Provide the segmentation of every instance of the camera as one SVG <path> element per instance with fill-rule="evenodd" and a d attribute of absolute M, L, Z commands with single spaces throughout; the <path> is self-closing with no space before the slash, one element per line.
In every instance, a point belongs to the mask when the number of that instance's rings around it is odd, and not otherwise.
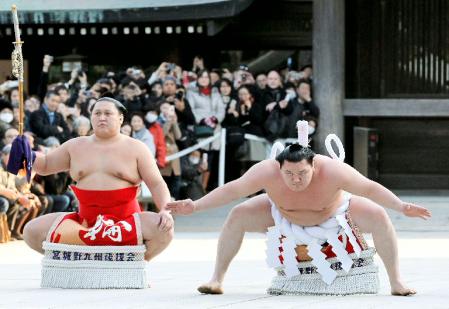
<path fill-rule="evenodd" d="M 178 90 L 175 95 L 175 98 L 178 100 L 182 100 L 184 96 L 184 92 L 180 90 Z"/>
<path fill-rule="evenodd" d="M 246 82 L 247 77 L 246 73 L 243 73 L 241 77 L 242 82 Z"/>
<path fill-rule="evenodd" d="M 78 77 L 83 77 L 84 73 L 85 72 L 81 69 L 78 69 L 77 71 Z"/>
<path fill-rule="evenodd" d="M 170 105 L 169 109 L 168 110 L 168 116 L 170 117 L 174 117 L 176 114 L 174 105 Z"/>
<path fill-rule="evenodd" d="M 249 67 L 247 65 L 243 64 L 239 66 L 239 70 L 245 71 L 249 71 Z"/>
<path fill-rule="evenodd" d="M 175 70 L 176 68 L 176 64 L 172 63 L 168 63 L 167 66 L 167 72 L 170 72 Z"/>
<path fill-rule="evenodd" d="M 141 75 L 140 74 L 143 72 L 139 69 L 132 69 L 131 75 L 132 73 L 132 75 L 137 77 Z"/>

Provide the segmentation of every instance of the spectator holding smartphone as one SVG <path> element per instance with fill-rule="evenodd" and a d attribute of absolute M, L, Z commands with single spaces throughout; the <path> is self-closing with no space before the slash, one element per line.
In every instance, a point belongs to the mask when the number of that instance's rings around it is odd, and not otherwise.
<path fill-rule="evenodd" d="M 283 110 L 287 105 L 288 101 L 285 100 L 286 95 L 286 91 L 284 89 L 282 85 L 281 78 L 277 71 L 270 71 L 267 77 L 267 85 L 262 97 L 262 102 L 265 109 L 269 114 L 275 107 L 279 107 Z"/>
<path fill-rule="evenodd" d="M 159 120 L 163 128 L 166 145 L 167 155 L 175 154 L 179 151 L 176 141 L 181 139 L 182 135 L 178 123 L 174 106 L 167 102 L 163 102 L 160 107 L 161 113 Z M 165 163 L 165 168 L 160 169 L 161 174 L 166 182 L 169 188 L 171 194 L 175 199 L 179 199 L 180 181 L 181 172 L 180 159 L 178 158 Z"/>
<path fill-rule="evenodd" d="M 128 111 L 128 115 L 126 116 L 126 120 L 130 120 L 128 116 L 134 112 L 142 112 L 143 108 L 143 102 L 141 96 L 142 92 L 139 86 L 135 82 L 128 78 L 125 78 L 122 82 L 122 86 L 121 93 L 118 99 L 125 107 Z"/>

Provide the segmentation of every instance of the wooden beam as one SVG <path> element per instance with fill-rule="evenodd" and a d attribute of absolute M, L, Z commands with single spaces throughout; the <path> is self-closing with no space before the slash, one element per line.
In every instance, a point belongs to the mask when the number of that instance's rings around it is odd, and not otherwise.
<path fill-rule="evenodd" d="M 373 117 L 449 117 L 449 100 L 445 99 L 345 99 L 343 107 L 343 115 L 346 116 Z"/>
<path fill-rule="evenodd" d="M 42 5 L 42 1 L 27 0 L 18 1 L 19 15 L 22 24 L 35 24 L 39 25 L 48 24 L 87 24 L 110 23 L 161 22 L 206 20 L 222 18 L 229 18 L 234 17 L 240 14 L 252 4 L 254 0 L 226 0 L 222 1 L 210 0 L 195 1 L 191 2 L 183 0 L 160 1 L 154 0 L 131 0 L 125 1 L 115 0 L 79 1 L 51 1 L 53 6 L 46 8 Z M 11 24 L 10 4 L 6 5 L 7 1 L 0 1 L 0 24 Z"/>

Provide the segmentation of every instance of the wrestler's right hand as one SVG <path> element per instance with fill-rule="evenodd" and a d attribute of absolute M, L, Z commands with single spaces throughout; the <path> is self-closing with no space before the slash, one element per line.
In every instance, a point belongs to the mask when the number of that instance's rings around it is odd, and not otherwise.
<path fill-rule="evenodd" d="M 163 210 L 159 212 L 160 218 L 159 229 L 162 231 L 166 232 L 170 230 L 173 226 L 174 225 L 174 221 L 172 216 L 169 211 Z"/>
<path fill-rule="evenodd" d="M 183 200 L 171 202 L 167 203 L 167 207 L 166 205 L 167 210 L 170 210 L 172 214 L 186 215 L 190 215 L 191 214 L 195 211 L 195 207 L 194 202 L 190 199 L 185 199 L 187 200 Z"/>

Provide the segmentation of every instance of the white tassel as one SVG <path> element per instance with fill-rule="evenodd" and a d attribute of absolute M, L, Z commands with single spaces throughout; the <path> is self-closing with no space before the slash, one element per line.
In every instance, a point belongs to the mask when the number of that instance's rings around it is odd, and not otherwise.
<path fill-rule="evenodd" d="M 42 267 L 42 276 L 41 287 L 75 289 L 140 289 L 149 287 L 147 275 L 145 269 L 138 269 L 90 268 L 92 269 L 84 268 L 47 267 Z"/>
<path fill-rule="evenodd" d="M 283 247 L 282 246 L 280 239 L 282 235 L 281 234 L 278 227 L 277 226 L 273 226 L 268 228 L 266 245 L 267 245 L 266 253 L 267 253 L 266 261 L 268 266 L 271 268 L 283 267 L 279 257 L 281 254 L 279 250 L 279 247 Z"/>

